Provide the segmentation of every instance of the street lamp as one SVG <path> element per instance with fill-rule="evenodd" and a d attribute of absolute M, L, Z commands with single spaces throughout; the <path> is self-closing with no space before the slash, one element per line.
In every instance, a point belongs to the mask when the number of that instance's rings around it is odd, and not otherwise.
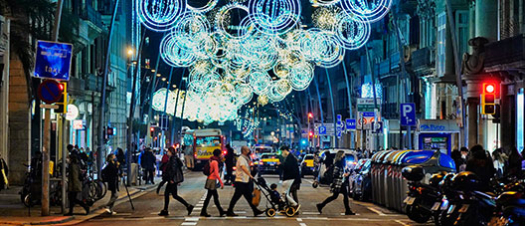
<path fill-rule="evenodd" d="M 128 57 L 130 57 L 134 55 L 134 50 L 132 48 L 128 48 L 127 53 Z"/>

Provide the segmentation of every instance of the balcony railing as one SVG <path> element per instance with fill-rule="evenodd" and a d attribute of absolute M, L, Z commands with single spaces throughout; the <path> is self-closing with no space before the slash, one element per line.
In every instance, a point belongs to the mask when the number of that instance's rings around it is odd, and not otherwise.
<path fill-rule="evenodd" d="M 517 36 L 502 40 L 497 42 L 491 43 L 486 46 L 485 57 L 485 67 L 491 67 L 509 64 L 513 64 L 521 62 L 525 62 L 525 38 L 523 34 Z"/>
<path fill-rule="evenodd" d="M 95 25 L 99 27 L 102 27 L 103 23 L 102 22 L 101 14 L 89 5 L 86 4 L 82 10 L 81 9 L 80 17 L 84 20 L 89 21 Z"/>

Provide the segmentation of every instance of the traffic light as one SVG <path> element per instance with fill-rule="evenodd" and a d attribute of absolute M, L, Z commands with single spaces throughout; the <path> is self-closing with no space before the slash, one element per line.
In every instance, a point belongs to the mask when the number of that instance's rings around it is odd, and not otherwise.
<path fill-rule="evenodd" d="M 154 134 L 155 129 L 156 128 L 152 127 L 150 129 L 150 136 L 152 137 L 156 136 Z"/>
<path fill-rule="evenodd" d="M 494 83 L 488 82 L 490 83 L 483 83 L 483 88 L 481 96 L 481 113 L 483 114 L 490 115 L 494 115 L 496 112 L 496 87 L 495 83 Z"/>
<path fill-rule="evenodd" d="M 313 138 L 314 134 L 312 131 L 309 131 L 309 138 Z"/>
<path fill-rule="evenodd" d="M 308 118 L 311 119 L 313 118 L 313 113 L 311 112 L 309 113 L 308 114 Z"/>
<path fill-rule="evenodd" d="M 59 107 L 55 111 L 55 113 L 63 113 L 63 114 L 67 113 L 68 98 L 67 87 L 67 82 L 60 82 L 59 89 L 61 90 L 62 96 L 55 104 Z"/>

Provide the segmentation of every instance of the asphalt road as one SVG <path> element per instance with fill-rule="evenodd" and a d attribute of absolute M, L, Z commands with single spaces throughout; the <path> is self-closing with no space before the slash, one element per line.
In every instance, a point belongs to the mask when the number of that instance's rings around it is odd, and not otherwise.
<path fill-rule="evenodd" d="M 237 204 L 234 210 L 240 217 L 218 217 L 218 212 L 212 201 L 207 212 L 213 216 L 208 218 L 199 216 L 206 191 L 204 187 L 205 176 L 200 172 L 188 172 L 185 177 L 185 181 L 179 188 L 179 194 L 189 203 L 195 205 L 195 209 L 190 216 L 186 216 L 187 212 L 183 205 L 172 199 L 169 208 L 170 215 L 166 217 L 161 217 L 157 215 L 163 206 L 163 194 L 157 195 L 154 190 L 132 201 L 136 210 L 132 211 L 129 203 L 125 202 L 115 206 L 116 215 L 104 214 L 81 223 L 81 225 L 125 225 L 129 226 L 136 225 L 170 225 L 193 226 L 237 226 L 270 224 L 276 226 L 292 226 L 365 225 L 369 226 L 376 225 L 434 225 L 430 223 L 424 224 L 415 224 L 404 215 L 370 203 L 351 201 L 351 208 L 358 214 L 354 216 L 343 216 L 344 208 L 341 196 L 323 209 L 323 215 L 317 212 L 315 204 L 323 201 L 330 193 L 328 187 L 312 188 L 311 184 L 313 180 L 307 176 L 303 181 L 299 194 L 299 202 L 302 206 L 299 215 L 292 217 L 278 215 L 272 218 L 264 216 L 254 217 L 247 203 L 242 197 Z M 221 204 L 226 210 L 235 188 L 229 186 L 219 191 Z M 265 175 L 268 183 L 278 183 L 278 177 L 274 175 Z M 262 200 L 259 209 L 265 209 L 266 200 Z"/>

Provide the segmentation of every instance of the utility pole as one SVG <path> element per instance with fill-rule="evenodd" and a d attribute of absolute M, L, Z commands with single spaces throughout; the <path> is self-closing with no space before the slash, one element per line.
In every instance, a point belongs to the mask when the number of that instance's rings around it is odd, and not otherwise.
<path fill-rule="evenodd" d="M 49 170 L 50 152 L 51 144 L 50 146 L 51 113 L 51 109 L 56 108 L 58 106 L 46 105 L 42 104 L 41 107 L 45 109 L 44 124 L 43 145 L 44 144 L 42 152 L 42 173 L 41 206 L 41 216 L 50 216 L 49 201 L 50 196 L 49 191 L 49 185 L 50 179 Z M 61 19 L 63 0 L 57 0 L 57 8 L 55 14 L 54 26 L 52 32 L 52 40 L 56 42 L 58 40 L 58 36 Z M 65 166 L 63 164 L 63 169 Z M 61 176 L 64 178 L 64 175 Z"/>
<path fill-rule="evenodd" d="M 355 118 L 354 117 L 353 115 L 352 104 L 351 93 L 350 89 L 350 85 L 351 81 L 349 82 L 347 71 L 345 63 L 345 61 L 343 58 L 342 65 L 343 69 L 346 83 L 347 91 L 349 106 L 349 114 L 351 119 Z M 353 149 L 355 148 L 354 139 L 354 135 L 352 131 L 350 131 L 350 148 Z"/>
<path fill-rule="evenodd" d="M 105 120 L 104 115 L 105 117 L 106 99 L 106 89 L 110 64 L 111 44 L 112 42 L 114 25 L 117 13 L 118 12 L 119 0 L 115 0 L 115 4 L 113 13 L 112 18 L 109 29 L 109 35 L 106 54 L 104 63 L 104 67 L 101 89 L 100 107 L 99 124 L 99 132 L 98 141 L 99 148 L 97 158 L 97 170 L 98 178 L 101 178 L 101 170 L 104 157 L 105 153 L 105 148 L 104 135 L 105 133 L 104 128 Z"/>
<path fill-rule="evenodd" d="M 325 68 L 326 75 L 328 84 L 329 92 L 330 90 L 331 104 L 333 117 L 334 133 L 334 145 L 337 149 L 339 147 L 337 133 L 337 126 L 336 115 L 335 111 L 333 94 L 332 89 L 329 73 L 327 68 Z"/>
<path fill-rule="evenodd" d="M 131 93 L 132 93 L 130 109 L 128 120 L 127 140 L 127 147 L 128 151 L 127 158 L 126 163 L 127 161 L 127 185 L 130 186 L 131 184 L 131 170 L 132 148 L 133 126 L 133 118 L 135 110 L 136 102 L 136 89 L 138 77 L 138 70 L 140 66 L 141 55 L 143 43 L 145 37 L 146 31 L 143 31 L 142 37 L 139 46 L 138 50 L 136 53 L 136 60 L 137 64 L 135 65 L 134 72 L 131 79 L 132 83 L 132 89 Z M 130 63 L 133 65 L 133 62 Z"/>

